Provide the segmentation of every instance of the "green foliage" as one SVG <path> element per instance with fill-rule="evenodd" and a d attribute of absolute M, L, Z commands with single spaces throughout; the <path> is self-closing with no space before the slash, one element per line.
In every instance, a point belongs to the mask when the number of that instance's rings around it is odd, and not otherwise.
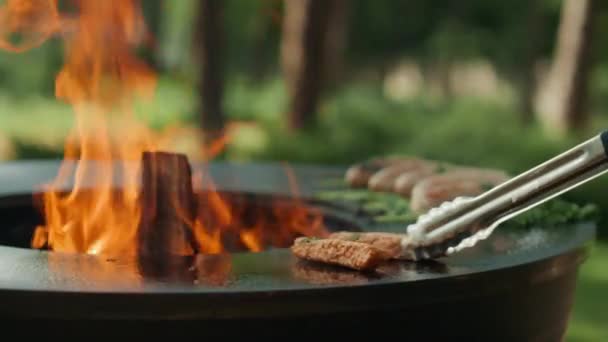
<path fill-rule="evenodd" d="M 284 84 L 281 79 L 273 79 L 262 83 L 251 81 L 244 77 L 231 77 L 228 82 L 227 87 L 226 98 L 224 102 L 226 110 L 231 119 L 238 120 L 254 120 L 271 123 L 279 121 L 282 119 L 287 102 Z"/>
<path fill-rule="evenodd" d="M 517 227 L 525 228 L 543 225 L 544 226 L 557 227 L 565 224 L 579 222 L 596 222 L 599 217 L 599 212 L 597 206 L 593 204 L 580 205 L 559 199 L 555 199 L 521 214 L 513 218 L 507 223 Z"/>
<path fill-rule="evenodd" d="M 61 66 L 62 51 L 59 42 L 51 40 L 39 47 L 37 47 L 26 53 L 16 53 L 0 50 L 0 92 L 16 97 L 30 96 L 32 94 L 37 94 L 52 95 L 54 92 L 54 79 L 55 73 L 59 71 Z"/>
<path fill-rule="evenodd" d="M 535 44 L 541 56 L 551 56 L 562 1 L 544 0 L 514 0 L 506 2 L 475 0 L 464 2 L 453 2 L 440 0 L 412 1 L 389 0 L 372 2 L 364 0 L 355 0 L 353 4 L 352 25 L 350 26 L 349 57 L 353 62 L 382 62 L 405 55 L 423 58 L 424 62 L 448 59 L 454 60 L 479 57 L 489 58 L 501 70 L 510 71 L 519 67 L 530 36 L 526 20 L 526 16 L 534 10 L 536 18 L 532 22 L 541 22 L 538 40 Z"/>
<path fill-rule="evenodd" d="M 63 151 L 53 146 L 47 146 L 36 144 L 26 141 L 16 139 L 14 142 L 16 155 L 20 158 L 27 159 L 59 159 L 63 158 Z"/>
<path fill-rule="evenodd" d="M 178 1 L 163 1 L 163 15 L 158 24 L 159 28 L 157 39 L 159 46 L 157 50 L 158 58 L 161 62 L 164 68 L 170 70 L 174 73 L 180 73 L 188 75 L 188 72 L 192 70 L 192 56 L 190 52 L 192 47 L 192 38 L 194 19 L 196 0 L 180 0 Z"/>
<path fill-rule="evenodd" d="M 261 110 L 259 115 L 265 119 L 265 127 L 272 140 L 286 143 L 272 145 L 250 158 L 285 159 L 304 162 L 321 162 L 335 164 L 347 164 L 379 154 L 414 154 L 429 158 L 435 158 L 458 163 L 469 163 L 483 166 L 505 168 L 512 172 L 520 171 L 570 145 L 575 139 L 552 141 L 536 127 L 522 127 L 512 119 L 515 115 L 509 106 L 472 99 L 459 99 L 449 104 L 438 104 L 423 98 L 401 103 L 388 101 L 379 91 L 379 87 L 369 84 L 353 84 L 322 104 L 319 127 L 313 130 L 286 134 L 279 115 L 271 116 L 276 119 L 269 122 L 267 113 L 280 113 L 274 105 L 284 99 L 277 97 L 268 110 Z M 231 103 L 232 108 L 245 108 L 248 104 Z M 516 152 L 526 150 L 525 154 Z M 249 98 L 241 95 L 242 100 Z"/>
<path fill-rule="evenodd" d="M 608 246 L 604 243 L 597 243 L 594 247 L 587 261 L 582 265 L 578 283 L 577 284 L 575 301 L 573 311 L 572 319 L 569 325 L 565 341 L 577 342 L 598 341 L 608 341 L 608 317 L 606 314 L 606 308 L 608 304 L 607 297 L 604 290 L 608 287 L 608 272 L 606 272 L 606 261 L 608 261 Z"/>
<path fill-rule="evenodd" d="M 71 107 L 67 104 L 49 96 L 28 95 L 16 96 L 0 93 L 0 134 L 14 140 L 17 158 L 24 159 L 55 158 L 62 155 L 64 141 L 73 126 L 74 120 L 74 115 Z M 135 114 L 144 120 L 153 129 L 162 129 L 170 125 L 183 125 L 193 121 L 195 98 L 195 94 L 192 87 L 167 78 L 160 78 L 155 98 L 150 102 L 137 102 Z"/>
<path fill-rule="evenodd" d="M 270 65 L 275 65 L 278 61 L 278 50 L 281 28 L 281 1 L 267 0 L 252 1 L 246 0 L 224 0 L 225 24 L 225 59 L 228 63 L 228 70 L 232 72 L 237 71 L 249 71 L 256 73 L 256 68 L 266 68 Z"/>
<path fill-rule="evenodd" d="M 410 210 L 409 201 L 395 194 L 387 193 L 374 192 L 366 190 L 352 189 L 342 189 L 338 190 L 322 191 L 315 196 L 320 200 L 333 203 L 338 205 L 342 204 L 345 208 L 355 214 L 363 214 L 372 218 L 375 222 L 389 223 L 406 223 L 415 221 L 416 215 Z"/>

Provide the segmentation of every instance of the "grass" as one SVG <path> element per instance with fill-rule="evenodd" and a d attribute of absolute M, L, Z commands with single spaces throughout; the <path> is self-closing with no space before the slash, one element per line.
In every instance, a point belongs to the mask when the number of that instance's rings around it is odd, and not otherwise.
<path fill-rule="evenodd" d="M 226 94 L 226 110 L 231 118 L 252 122 L 235 131 L 225 157 L 237 160 L 287 160 L 295 162 L 346 164 L 381 154 L 411 154 L 459 163 L 506 169 L 512 173 L 520 172 L 562 151 L 594 133 L 594 128 L 605 127 L 605 119 L 598 117 L 592 129 L 581 136 L 558 138 L 548 136 L 537 126 L 521 126 L 514 118 L 518 117 L 509 105 L 502 102 L 464 98 L 447 103 L 423 98 L 402 102 L 395 102 L 385 99 L 377 84 L 354 84 L 327 98 L 322 102 L 316 129 L 295 133 L 286 133 L 282 119 L 286 102 L 282 84 L 275 80 L 252 85 L 245 80 L 234 79 L 229 83 Z M 10 142 L 16 153 L 3 153 L 7 148 L 0 148 L 0 158 L 55 158 L 61 155 L 63 140 L 72 125 L 73 117 L 69 107 L 50 98 L 31 96 L 19 100 L 0 92 L 0 137 Z M 568 334 L 568 341 L 608 341 L 608 322 L 607 318 L 608 297 L 603 293 L 608 286 L 608 273 L 605 269 L 608 258 L 608 244 L 600 241 L 581 271 L 572 321 Z M 157 98 L 152 103 L 139 105 L 136 112 L 156 129 L 176 124 L 192 124 L 195 116 L 195 95 L 191 87 L 166 79 L 160 79 Z M 600 179 L 564 195 L 576 203 L 597 203 L 601 212 L 608 212 L 608 179 Z M 608 221 L 604 216 L 599 227 L 604 227 Z"/>
<path fill-rule="evenodd" d="M 578 284 L 573 314 L 567 335 L 567 342 L 608 341 L 608 298 L 606 295 L 606 289 L 608 289 L 608 272 L 606 272 L 606 264 L 608 261 L 608 244 L 604 243 L 597 243 L 592 252 L 590 257 L 582 266 Z"/>

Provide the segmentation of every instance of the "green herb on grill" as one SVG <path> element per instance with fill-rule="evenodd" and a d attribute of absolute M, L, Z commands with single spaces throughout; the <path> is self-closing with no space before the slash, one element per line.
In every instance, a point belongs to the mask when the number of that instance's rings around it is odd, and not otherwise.
<path fill-rule="evenodd" d="M 411 211 L 409 201 L 395 194 L 387 193 L 380 193 L 367 190 L 354 189 L 321 192 L 317 196 L 320 200 L 350 203 L 365 215 L 369 216 L 374 221 L 380 223 L 386 223 L 407 224 L 415 221 L 418 216 Z M 541 225 L 546 226 L 556 226 L 571 223 L 598 220 L 598 208 L 593 204 L 581 205 L 561 199 L 555 199 L 538 207 L 534 208 L 507 221 L 502 225 L 517 228 L 527 228 Z"/>

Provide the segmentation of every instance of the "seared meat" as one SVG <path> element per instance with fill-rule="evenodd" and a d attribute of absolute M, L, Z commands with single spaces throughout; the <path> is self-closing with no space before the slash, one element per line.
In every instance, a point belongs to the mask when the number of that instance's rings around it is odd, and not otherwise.
<path fill-rule="evenodd" d="M 386 258 L 394 259 L 398 259 L 401 253 L 401 244 L 403 235 L 394 233 L 374 232 L 359 233 L 357 232 L 338 232 L 330 234 L 329 238 L 349 241 L 353 241 L 368 244 L 382 252 Z"/>
<path fill-rule="evenodd" d="M 378 264 L 387 259 L 385 254 L 376 248 L 368 244 L 364 243 L 346 240 L 336 239 L 297 238 L 291 248 L 292 252 L 298 257 L 307 260 L 342 266 L 357 270 L 370 270 L 375 268 Z"/>

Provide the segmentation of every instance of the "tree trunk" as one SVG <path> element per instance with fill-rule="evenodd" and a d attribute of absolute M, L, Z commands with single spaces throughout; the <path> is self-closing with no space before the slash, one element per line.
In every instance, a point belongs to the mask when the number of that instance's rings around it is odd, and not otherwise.
<path fill-rule="evenodd" d="M 147 0 L 142 3 L 144 15 L 149 35 L 147 41 L 148 48 L 145 52 L 144 58 L 146 59 L 151 66 L 158 70 L 161 66 L 160 59 L 160 48 L 158 43 L 161 35 L 162 19 L 164 0 Z"/>
<path fill-rule="evenodd" d="M 200 124 L 205 137 L 205 142 L 208 143 L 215 140 L 223 134 L 225 120 L 222 103 L 223 97 L 224 78 L 222 58 L 223 47 L 222 43 L 223 35 L 223 14 L 222 1 L 212 0 L 200 0 L 198 3 L 198 11 L 196 20 L 195 47 L 198 53 L 198 59 L 200 62 L 199 96 Z"/>
<path fill-rule="evenodd" d="M 331 0 L 329 3 L 328 26 L 325 41 L 325 65 L 330 66 L 326 71 L 326 83 L 333 85 L 338 84 L 343 75 L 345 66 L 344 61 L 344 53 L 348 38 L 348 29 L 350 16 L 351 0 Z"/>
<path fill-rule="evenodd" d="M 326 46 L 324 37 L 328 24 L 328 12 L 330 0 L 286 0 L 281 47 L 281 56 L 284 75 L 289 97 L 289 119 L 288 123 L 291 130 L 297 130 L 313 124 L 316 120 L 315 116 L 323 83 L 323 75 L 325 71 L 323 64 L 326 57 L 325 50 Z"/>
<path fill-rule="evenodd" d="M 537 79 L 535 71 L 535 67 L 540 55 L 540 50 L 543 25 L 542 8 L 541 4 L 539 0 L 531 0 L 530 7 L 526 16 L 525 30 L 526 38 L 522 41 L 523 47 L 521 65 L 518 78 L 518 107 L 521 123 L 526 125 L 531 124 L 534 120 L 534 96 L 537 86 Z"/>
<path fill-rule="evenodd" d="M 591 60 L 591 48 L 594 13 L 594 0 L 565 0 L 563 4 L 555 54 L 548 77 L 547 82 L 539 103 L 541 115 L 540 119 L 548 131 L 562 134 L 584 127 L 588 121 L 587 100 Z"/>
<path fill-rule="evenodd" d="M 277 3 L 264 1 L 256 17 L 255 25 L 253 29 L 253 49 L 251 59 L 249 75 L 252 82 L 262 82 L 268 75 L 274 54 L 272 50 L 272 39 L 271 35 L 275 26 L 279 26 L 276 20 L 276 15 L 280 10 L 280 8 L 275 8 Z"/>
<path fill-rule="evenodd" d="M 451 73 L 452 75 L 452 68 L 453 58 L 450 56 L 445 56 L 447 57 L 439 61 L 436 67 L 437 71 L 438 83 L 441 97 L 445 103 L 450 102 L 454 97 L 454 91 L 453 87 Z"/>

